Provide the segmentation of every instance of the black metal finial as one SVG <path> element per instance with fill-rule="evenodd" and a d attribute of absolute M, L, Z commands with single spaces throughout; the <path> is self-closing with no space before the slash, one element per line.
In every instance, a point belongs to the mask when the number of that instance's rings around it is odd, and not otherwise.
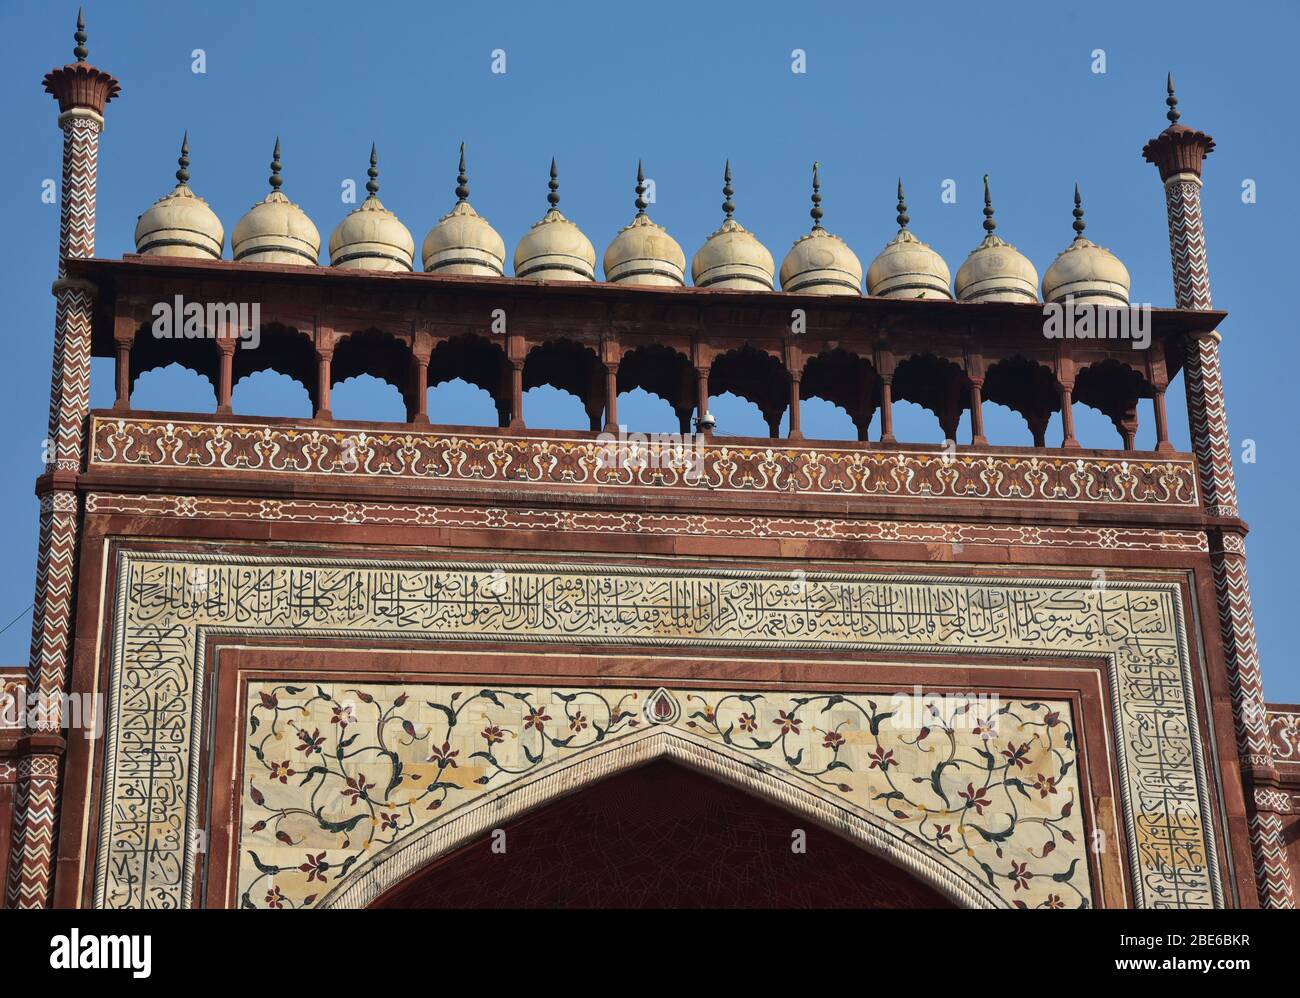
<path fill-rule="evenodd" d="M 812 192 L 811 199 L 813 206 L 810 213 L 814 223 L 812 227 L 813 231 L 822 230 L 821 219 L 823 215 L 823 211 L 820 206 L 821 202 L 819 176 L 819 163 L 814 161 L 812 177 Z"/>
<path fill-rule="evenodd" d="M 74 36 L 76 44 L 73 51 L 74 56 L 78 62 L 85 62 L 88 55 L 88 50 L 86 46 L 87 36 L 85 29 L 83 10 L 79 7 L 78 11 L 76 29 Z"/>
<path fill-rule="evenodd" d="M 732 199 L 734 192 L 732 185 L 732 178 L 728 159 L 725 166 L 724 173 L 724 185 L 723 189 L 724 199 L 722 206 L 726 219 L 731 219 L 735 209 Z"/>
<path fill-rule="evenodd" d="M 644 197 L 647 188 L 645 184 L 644 172 L 641 159 L 638 164 L 636 192 L 637 196 L 635 203 L 638 217 L 644 216 L 646 212 L 647 203 Z"/>
<path fill-rule="evenodd" d="M 377 168 L 377 152 L 375 144 L 373 142 L 370 154 L 370 163 L 367 173 L 369 178 L 366 185 L 366 189 L 370 197 L 377 197 L 379 186 L 377 179 L 379 172 Z"/>
<path fill-rule="evenodd" d="M 1084 220 L 1084 212 L 1081 206 L 1081 197 L 1078 183 L 1076 183 L 1074 194 L 1074 208 L 1072 213 L 1074 217 L 1073 228 L 1076 234 L 1076 238 L 1083 238 L 1083 233 L 1086 227 Z"/>
<path fill-rule="evenodd" d="M 282 185 L 281 170 L 282 166 L 281 161 L 281 149 L 279 136 L 277 137 L 273 153 L 273 159 L 270 166 L 272 172 L 269 178 L 269 183 L 273 191 L 278 191 Z"/>
<path fill-rule="evenodd" d="M 1171 126 L 1177 124 L 1180 117 L 1181 116 L 1177 109 L 1178 100 L 1175 94 L 1175 87 L 1171 71 L 1167 76 L 1167 94 L 1166 103 L 1169 109 L 1166 114 Z"/>
<path fill-rule="evenodd" d="M 460 144 L 460 155 L 457 182 L 457 186 L 455 192 L 459 203 L 467 201 L 469 196 L 468 179 L 466 170 L 465 151 L 465 145 L 463 141 Z"/>
<path fill-rule="evenodd" d="M 560 201 L 560 197 L 558 193 L 559 187 L 557 168 L 555 159 L 553 158 L 551 163 L 550 172 L 550 179 L 548 183 L 549 191 L 547 198 L 549 205 L 552 210 L 556 209 Z"/>
<path fill-rule="evenodd" d="M 983 213 L 985 217 L 983 223 L 983 227 L 987 233 L 991 235 L 996 228 L 996 223 L 994 219 L 994 210 L 992 206 L 989 185 L 988 174 L 983 175 L 984 191 L 984 202 Z"/>
<path fill-rule="evenodd" d="M 178 161 L 179 168 L 176 172 L 175 176 L 179 184 L 184 185 L 188 182 L 190 175 L 188 171 L 188 167 L 190 163 L 188 145 L 188 134 L 186 130 L 183 136 L 182 144 Z"/>
<path fill-rule="evenodd" d="M 910 219 L 907 213 L 907 209 L 902 182 L 900 177 L 898 181 L 897 194 L 897 213 L 896 220 L 901 230 L 905 230 Z"/>

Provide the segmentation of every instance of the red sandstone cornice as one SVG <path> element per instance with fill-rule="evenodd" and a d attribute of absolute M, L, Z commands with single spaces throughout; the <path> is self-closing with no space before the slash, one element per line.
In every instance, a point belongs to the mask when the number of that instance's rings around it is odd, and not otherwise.
<path fill-rule="evenodd" d="M 1142 153 L 1146 161 L 1157 165 L 1162 181 L 1180 173 L 1201 176 L 1203 160 L 1215 147 L 1214 139 L 1204 133 L 1180 124 L 1175 124 L 1166 129 L 1144 146 Z"/>
<path fill-rule="evenodd" d="M 44 76 L 44 89 L 59 101 L 60 110 L 65 112 L 75 108 L 90 109 L 102 116 L 107 103 L 120 94 L 121 90 L 120 84 L 112 75 L 86 63 L 76 62 L 55 69 Z"/>

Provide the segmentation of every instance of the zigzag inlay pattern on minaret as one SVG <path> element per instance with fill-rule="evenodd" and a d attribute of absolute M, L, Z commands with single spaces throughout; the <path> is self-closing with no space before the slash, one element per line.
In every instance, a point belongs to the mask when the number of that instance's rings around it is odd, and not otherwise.
<path fill-rule="evenodd" d="M 76 474 L 80 469 L 85 425 L 88 409 L 93 297 L 90 291 L 65 280 L 67 258 L 94 256 L 97 163 L 102 120 L 97 115 L 73 109 L 59 118 L 64 133 L 60 225 L 59 282 L 56 286 L 56 315 L 47 444 L 47 471 Z M 53 708 L 38 721 L 39 731 L 56 732 L 62 727 L 58 709 L 70 677 L 72 619 L 78 534 L 78 503 L 75 491 L 58 487 L 42 496 L 28 681 L 28 701 Z M 52 753 L 32 752 L 19 765 L 7 900 L 10 907 L 38 908 L 50 906 L 59 790 L 60 757 Z"/>
<path fill-rule="evenodd" d="M 1232 702 L 1238 753 L 1249 787 L 1257 774 L 1268 774 L 1274 767 L 1265 720 L 1263 689 L 1243 542 L 1236 531 L 1212 531 L 1211 561 L 1225 665 Z M 1184 371 L 1190 431 L 1206 510 L 1212 516 L 1237 518 L 1238 510 L 1231 440 L 1228 430 L 1217 335 L 1194 337 L 1187 342 Z M 1162 165 L 1176 305 L 1181 308 L 1207 310 L 1213 308 L 1201 204 L 1200 176 L 1168 172 Z M 1261 810 L 1257 794 L 1257 810 L 1250 823 L 1253 858 L 1261 905 L 1272 908 L 1294 908 L 1295 900 L 1282 857 L 1281 823 L 1276 814 Z M 1200 134 L 1202 156 L 1213 147 L 1213 141 Z"/>

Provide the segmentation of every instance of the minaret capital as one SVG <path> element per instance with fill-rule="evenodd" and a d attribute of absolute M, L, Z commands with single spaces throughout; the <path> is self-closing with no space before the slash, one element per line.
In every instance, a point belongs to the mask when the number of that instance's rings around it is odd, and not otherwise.
<path fill-rule="evenodd" d="M 59 101 L 61 113 L 78 109 L 89 109 L 102 118 L 106 104 L 121 93 L 120 84 L 113 76 L 85 62 L 88 55 L 84 19 L 79 9 L 75 37 L 76 45 L 73 52 L 76 61 L 55 69 L 44 76 L 44 89 Z"/>
<path fill-rule="evenodd" d="M 1142 151 L 1144 159 L 1158 166 L 1162 181 L 1167 181 L 1173 176 L 1188 175 L 1200 180 L 1204 158 L 1215 148 L 1215 142 L 1209 135 L 1179 123 L 1181 115 L 1177 108 L 1178 102 L 1171 73 L 1167 81 L 1167 98 L 1169 126 L 1157 136 L 1147 142 Z"/>
<path fill-rule="evenodd" d="M 1142 151 L 1145 160 L 1156 165 L 1164 182 L 1177 175 L 1190 175 L 1200 179 L 1204 158 L 1215 149 L 1215 141 L 1207 134 L 1183 125 L 1173 125 L 1147 142 Z"/>

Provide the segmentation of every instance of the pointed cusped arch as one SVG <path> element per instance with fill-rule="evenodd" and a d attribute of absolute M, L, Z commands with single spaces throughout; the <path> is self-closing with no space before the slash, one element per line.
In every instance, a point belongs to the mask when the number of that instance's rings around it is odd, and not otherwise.
<path fill-rule="evenodd" d="M 772 437 L 778 436 L 780 424 L 790 401 L 790 376 L 780 359 L 749 344 L 716 357 L 711 366 L 708 382 L 709 396 L 715 398 L 730 393 L 751 402 L 759 409 Z"/>
<path fill-rule="evenodd" d="M 138 329 L 131 346 L 129 358 L 130 381 L 132 391 L 142 374 L 176 364 L 207 380 L 215 393 L 220 375 L 220 355 L 215 339 L 206 335 L 191 337 L 180 335 L 161 336 L 155 333 L 151 323 L 144 323 Z"/>
<path fill-rule="evenodd" d="M 691 415 L 696 405 L 696 377 L 690 358 L 678 350 L 662 344 L 652 344 L 630 350 L 623 354 L 618 367 L 616 385 L 619 395 L 640 389 L 663 400 L 672 408 L 677 418 L 681 432 L 689 432 Z"/>
<path fill-rule="evenodd" d="M 955 439 L 962 414 L 970 406 L 969 381 L 963 368 L 951 360 L 927 353 L 910 356 L 898 364 L 893 375 L 893 399 L 899 402 L 912 402 L 933 413 L 938 420 L 946 439 Z"/>
<path fill-rule="evenodd" d="M 1007 902 L 984 881 L 900 827 L 844 801 L 830 799 L 775 770 L 755 765 L 753 759 L 732 748 L 672 726 L 654 726 L 536 769 L 494 793 L 485 794 L 368 857 L 315 903 L 320 908 L 362 908 L 370 905 L 395 886 L 452 851 L 559 798 L 636 767 L 662 760 L 676 763 L 775 804 L 845 838 L 899 868 L 961 907 L 1008 908 Z"/>
<path fill-rule="evenodd" d="M 409 343 L 390 333 L 373 328 L 351 332 L 339 338 L 334 348 L 330 374 L 332 387 L 363 374 L 371 376 L 392 386 L 397 389 L 407 409 L 408 417 L 416 410 L 412 372 L 412 351 Z"/>
<path fill-rule="evenodd" d="M 1061 403 L 1054 372 L 1048 367 L 1018 355 L 1003 358 L 990 365 L 986 373 L 983 389 L 984 401 L 1009 408 L 1024 418 L 1032 436 L 1034 447 L 1046 447 L 1046 431 L 1053 413 L 1060 411 Z"/>
<path fill-rule="evenodd" d="M 1124 450 L 1133 450 L 1138 424 L 1137 406 L 1140 400 L 1152 398 L 1155 390 L 1142 372 L 1112 357 L 1089 365 L 1078 372 L 1074 385 L 1073 400 L 1097 410 L 1110 419 L 1120 436 Z"/>
<path fill-rule="evenodd" d="M 232 358 L 232 384 L 235 388 L 244 380 L 262 371 L 270 371 L 287 376 L 300 384 L 306 391 L 314 412 L 320 407 L 319 394 L 318 361 L 310 333 L 293 327 L 275 323 L 266 323 L 261 325 L 255 346 L 250 342 L 247 346 L 241 341 Z"/>
<path fill-rule="evenodd" d="M 838 348 L 828 350 L 808 359 L 803 369 L 801 383 L 801 399 L 819 398 L 845 410 L 853 422 L 860 440 L 866 440 L 873 413 L 879 402 L 878 380 L 874 365 L 857 353 Z"/>
<path fill-rule="evenodd" d="M 589 346 L 571 339 L 563 338 L 539 343 L 527 353 L 522 374 L 523 392 L 540 387 L 551 387 L 571 394 L 580 400 L 587 415 L 592 432 L 600 431 L 605 401 L 605 379 L 604 368 L 595 350 Z"/>
<path fill-rule="evenodd" d="M 496 409 L 499 426 L 506 426 L 510 421 L 511 368 L 502 344 L 473 333 L 466 333 L 439 342 L 431 352 L 428 368 L 427 388 L 432 390 L 443 384 L 459 379 L 488 393 Z"/>

